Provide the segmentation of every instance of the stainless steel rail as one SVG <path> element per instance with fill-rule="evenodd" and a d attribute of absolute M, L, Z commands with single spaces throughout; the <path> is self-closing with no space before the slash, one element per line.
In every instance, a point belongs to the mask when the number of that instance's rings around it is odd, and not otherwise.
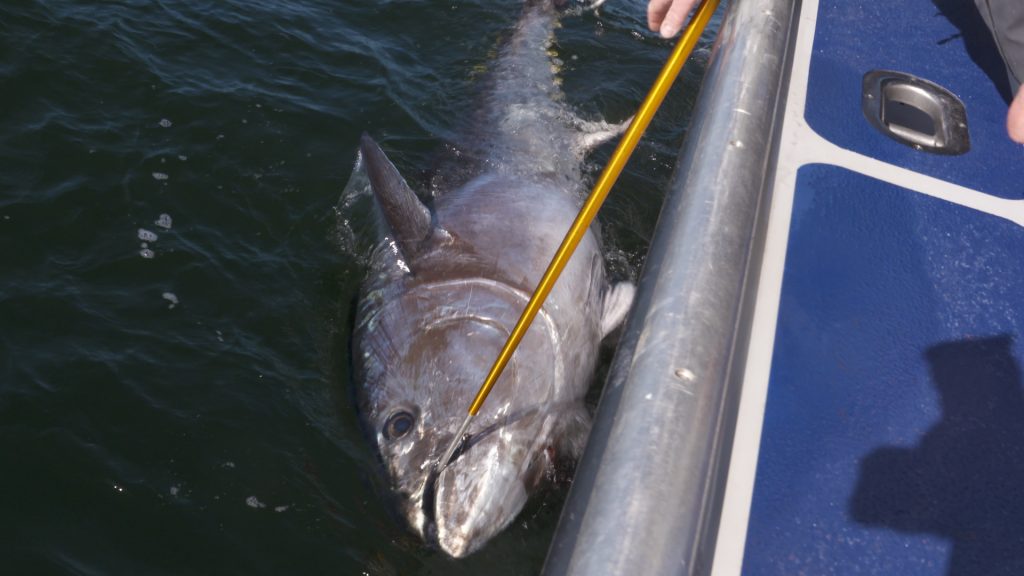
<path fill-rule="evenodd" d="M 795 36 L 798 0 L 733 0 L 725 16 L 691 126 L 645 265 L 634 307 L 617 351 L 590 438 L 544 568 L 545 575 L 670 575 L 704 573 L 709 567 L 715 537 L 749 331 L 749 313 L 760 261 L 761 241 L 775 130 L 791 35 Z"/>

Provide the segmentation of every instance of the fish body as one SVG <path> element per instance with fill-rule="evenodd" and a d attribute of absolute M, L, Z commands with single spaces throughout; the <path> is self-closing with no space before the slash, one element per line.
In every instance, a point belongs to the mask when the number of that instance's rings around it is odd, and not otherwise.
<path fill-rule="evenodd" d="M 438 473 L 435 466 L 465 418 L 467 409 L 579 209 L 582 199 L 582 141 L 593 141 L 574 127 L 575 119 L 564 105 L 546 52 L 557 16 L 550 2 L 528 2 L 516 31 L 494 66 L 489 90 L 466 149 L 478 160 L 473 175 L 454 188 L 440 191 L 428 210 L 370 136 L 364 136 L 359 149 L 384 226 L 361 291 L 352 340 L 359 414 L 382 462 L 400 512 L 416 535 L 457 558 L 475 551 L 514 519 L 534 490 L 549 476 L 557 460 L 576 460 L 590 426 L 584 399 L 596 366 L 600 342 L 624 317 L 634 292 L 631 284 L 608 285 L 598 232 L 587 232 L 468 432 L 469 437 L 450 464 Z"/>

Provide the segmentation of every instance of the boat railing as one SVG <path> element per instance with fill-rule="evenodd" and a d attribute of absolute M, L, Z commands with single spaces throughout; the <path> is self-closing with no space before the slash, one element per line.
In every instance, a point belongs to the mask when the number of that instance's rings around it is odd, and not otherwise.
<path fill-rule="evenodd" d="M 794 0 L 733 0 L 726 10 L 695 111 L 641 276 L 633 311 L 624 329 L 599 406 L 591 436 L 577 472 L 543 571 L 548 575 L 643 574 L 647 576 L 706 573 L 711 560 L 741 386 L 742 373 L 769 196 L 771 154 L 783 103 L 779 101 L 796 26 Z"/>

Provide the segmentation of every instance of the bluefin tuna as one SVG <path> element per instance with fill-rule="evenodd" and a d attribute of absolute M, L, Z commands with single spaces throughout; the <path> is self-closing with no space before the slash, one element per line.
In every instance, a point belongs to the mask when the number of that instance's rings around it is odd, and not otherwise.
<path fill-rule="evenodd" d="M 360 146 L 361 157 L 383 222 L 383 237 L 372 255 L 358 305 L 352 343 L 359 414 L 382 463 L 402 517 L 420 538 L 456 558 L 474 552 L 511 522 L 560 461 L 576 461 L 591 423 L 583 399 L 594 377 L 600 342 L 623 320 L 634 292 L 631 283 L 609 284 L 598 230 L 588 231 L 472 426 L 452 463 L 437 473 L 435 465 L 463 422 L 468 407 L 580 207 L 584 196 L 584 156 L 589 146 L 617 132 L 607 124 L 582 122 L 570 112 L 558 87 L 553 64 L 547 54 L 558 14 L 551 2 L 528 1 L 515 31 L 493 65 L 488 90 L 471 136 L 462 147 L 464 157 L 477 159 L 475 173 L 450 189 L 437 191 L 430 207 L 424 204 L 373 140 L 364 134 Z"/>

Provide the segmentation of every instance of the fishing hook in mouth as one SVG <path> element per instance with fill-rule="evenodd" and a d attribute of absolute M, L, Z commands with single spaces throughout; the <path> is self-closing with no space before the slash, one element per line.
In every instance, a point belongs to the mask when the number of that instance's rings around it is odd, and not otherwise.
<path fill-rule="evenodd" d="M 496 428 L 493 424 L 478 434 L 470 434 L 460 433 L 461 438 L 456 438 L 443 457 L 432 465 L 425 481 L 422 493 L 421 504 L 421 509 L 424 519 L 424 523 L 422 531 L 425 540 L 434 546 L 440 548 L 439 537 L 437 527 L 437 512 L 436 501 L 438 485 L 441 474 L 448 465 L 456 460 L 473 445 Z M 468 420 L 462 427 L 464 428 L 468 424 Z"/>
<path fill-rule="evenodd" d="M 424 516 L 423 536 L 425 540 L 436 546 L 439 546 L 437 530 L 436 508 L 437 486 L 442 472 L 475 445 L 502 428 L 518 421 L 529 415 L 539 411 L 539 406 L 525 410 L 521 410 L 498 422 L 495 422 L 472 434 L 465 433 L 460 429 L 460 437 L 449 448 L 450 456 L 441 458 L 435 462 L 426 478 L 422 494 L 421 505 L 421 510 Z M 462 427 L 465 428 L 468 423 L 468 418 Z"/>

